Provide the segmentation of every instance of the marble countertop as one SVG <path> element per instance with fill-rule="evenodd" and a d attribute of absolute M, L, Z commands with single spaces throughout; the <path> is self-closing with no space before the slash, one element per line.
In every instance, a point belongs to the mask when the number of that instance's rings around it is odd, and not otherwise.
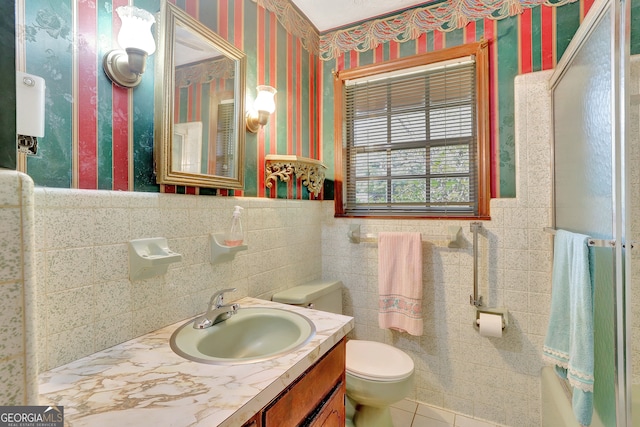
<path fill-rule="evenodd" d="M 237 301 L 242 306 L 262 306 L 283 308 L 303 314 L 313 321 L 317 332 L 310 342 L 299 350 L 275 359 L 257 363 L 237 365 L 212 365 L 193 362 L 180 357 L 170 349 L 169 339 L 174 330 L 183 325 L 183 321 L 40 374 L 39 379 L 40 405 L 64 405 L 65 424 L 71 426 L 105 426 L 109 425 L 152 426 L 239 426 L 259 411 L 345 336 L 354 327 L 353 318 L 345 316 L 281 304 L 253 298 L 244 298 Z"/>

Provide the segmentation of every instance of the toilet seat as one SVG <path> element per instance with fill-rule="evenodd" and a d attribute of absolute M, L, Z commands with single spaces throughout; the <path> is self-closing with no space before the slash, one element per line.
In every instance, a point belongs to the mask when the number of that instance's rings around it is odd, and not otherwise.
<path fill-rule="evenodd" d="M 382 382 L 387 381 L 396 381 L 408 378 L 414 372 L 414 364 L 412 359 L 405 353 L 401 350 L 386 344 L 378 342 L 361 340 L 349 340 L 346 345 L 346 369 L 347 373 L 363 379 Z"/>

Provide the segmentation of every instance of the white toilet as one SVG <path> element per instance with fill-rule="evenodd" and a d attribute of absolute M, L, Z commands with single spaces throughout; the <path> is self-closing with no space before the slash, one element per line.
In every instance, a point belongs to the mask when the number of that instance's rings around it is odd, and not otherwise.
<path fill-rule="evenodd" d="M 347 426 L 354 425 L 358 427 L 392 427 L 389 405 L 405 398 L 413 388 L 414 368 L 413 360 L 404 352 L 392 346 L 379 342 L 359 340 L 348 340 L 346 348 Z M 307 307 L 340 314 L 342 313 L 342 281 L 316 280 L 273 295 L 273 301 Z"/>

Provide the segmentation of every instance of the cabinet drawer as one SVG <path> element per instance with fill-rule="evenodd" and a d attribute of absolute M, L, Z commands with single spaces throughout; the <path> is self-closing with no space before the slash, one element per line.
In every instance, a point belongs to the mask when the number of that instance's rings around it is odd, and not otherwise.
<path fill-rule="evenodd" d="M 274 402 L 264 411 L 264 426 L 292 426 L 300 424 L 320 404 L 339 382 L 344 382 L 345 368 L 345 340 L 343 339 L 315 365 L 306 372 L 293 384 Z"/>

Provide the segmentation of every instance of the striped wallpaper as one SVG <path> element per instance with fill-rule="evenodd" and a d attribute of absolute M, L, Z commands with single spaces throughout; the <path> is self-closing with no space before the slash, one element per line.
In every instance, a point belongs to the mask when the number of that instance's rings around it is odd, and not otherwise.
<path fill-rule="evenodd" d="M 222 147 L 216 141 L 218 137 L 217 130 L 224 129 L 218 126 L 218 119 L 224 116 L 232 120 L 234 107 L 228 108 L 228 113 L 219 114 L 224 111 L 223 102 L 233 102 L 234 81 L 232 77 L 234 62 L 228 59 L 217 61 L 211 65 L 211 61 L 176 68 L 176 84 L 174 96 L 174 123 L 183 123 L 200 122 L 203 128 L 197 133 L 202 133 L 201 166 L 197 173 L 222 175 L 226 174 L 217 168 L 215 147 Z M 215 64 L 224 64 L 221 68 Z"/>
<path fill-rule="evenodd" d="M 15 65 L 16 61 L 15 52 L 15 22 L 11 15 L 14 14 L 15 6 L 12 2 L 4 2 L 0 4 L 0 48 L 3 53 L 3 59 L 0 63 L 0 90 L 3 95 L 4 106 L 0 112 L 0 168 L 13 169 L 15 170 L 17 165 L 17 156 L 15 139 L 16 131 L 16 96 L 15 92 L 16 82 Z"/>
<path fill-rule="evenodd" d="M 514 78 L 519 74 L 554 68 L 594 0 L 582 0 L 559 7 L 539 6 L 531 9 L 525 8 L 521 14 L 500 20 L 485 19 L 471 22 L 464 28 L 445 33 L 438 31 L 425 32 L 417 39 L 400 43 L 393 41 L 378 45 L 375 49 L 362 53 L 351 51 L 323 64 L 323 93 L 324 113 L 322 127 L 326 158 L 333 155 L 330 143 L 333 132 L 333 83 L 332 70 L 342 70 L 421 53 L 428 52 L 486 39 L 491 41 L 489 49 L 490 61 L 490 77 L 491 165 L 492 174 L 491 187 L 492 197 L 515 197 L 515 185 Z"/>
<path fill-rule="evenodd" d="M 30 73 L 43 76 L 47 83 L 46 136 L 41 139 L 38 156 L 26 158 L 22 166 L 33 178 L 36 185 L 69 188 L 204 194 L 216 194 L 214 189 L 156 185 L 153 173 L 154 56 L 149 58 L 142 83 L 131 91 L 111 84 L 102 71 L 102 57 L 114 46 L 120 20 L 112 11 L 129 1 L 125 0 L 97 0 L 93 2 L 69 0 L 18 0 L 18 67 Z M 288 198 L 310 198 L 307 189 L 299 184 L 281 184 L 270 190 L 264 187 L 264 155 L 269 154 L 290 154 L 318 158 L 323 154 L 318 141 L 318 98 L 317 94 L 318 58 L 304 50 L 301 40 L 285 31 L 274 15 L 249 0 L 170 0 L 245 52 L 248 58 L 247 79 L 248 94 L 254 97 L 257 84 L 268 84 L 277 88 L 277 109 L 266 126 L 256 134 L 247 134 L 246 143 L 245 190 L 234 195 Z M 134 0 L 133 4 L 154 13 L 159 10 L 160 0 Z M 220 194 L 235 194 L 232 190 Z"/>
<path fill-rule="evenodd" d="M 492 189 L 493 197 L 514 197 L 515 177 L 513 79 L 517 74 L 553 68 L 594 0 L 583 0 L 557 7 L 539 6 L 512 17 L 497 21 L 488 19 L 472 22 L 464 28 L 445 33 L 434 31 L 425 33 L 413 41 L 384 43 L 367 52 L 349 52 L 333 60 L 322 61 L 304 48 L 303 41 L 284 28 L 276 15 L 250 0 L 170 0 L 248 54 L 247 89 L 249 96 L 255 96 L 255 85 L 267 84 L 277 88 L 277 109 L 266 126 L 256 134 L 247 133 L 246 146 L 245 189 L 235 195 L 302 199 L 311 197 L 299 183 L 279 185 L 270 191 L 264 187 L 264 155 L 269 154 L 293 154 L 322 160 L 328 167 L 325 189 L 320 198 L 331 199 L 334 158 L 333 123 L 333 71 L 458 45 L 485 38 L 490 40 L 491 70 Z M 213 189 L 156 185 L 153 173 L 154 56 L 150 57 L 142 83 L 132 91 L 113 86 L 102 71 L 102 56 L 113 47 L 120 22 L 111 11 L 129 0 L 17 0 L 17 61 L 19 69 L 45 77 L 47 84 L 46 131 L 38 155 L 18 162 L 33 178 L 37 185 L 54 187 L 204 194 L 216 194 Z M 130 0 L 137 6 L 153 12 L 159 10 L 160 0 Z M 633 14 L 632 34 L 636 34 L 638 15 Z"/>

